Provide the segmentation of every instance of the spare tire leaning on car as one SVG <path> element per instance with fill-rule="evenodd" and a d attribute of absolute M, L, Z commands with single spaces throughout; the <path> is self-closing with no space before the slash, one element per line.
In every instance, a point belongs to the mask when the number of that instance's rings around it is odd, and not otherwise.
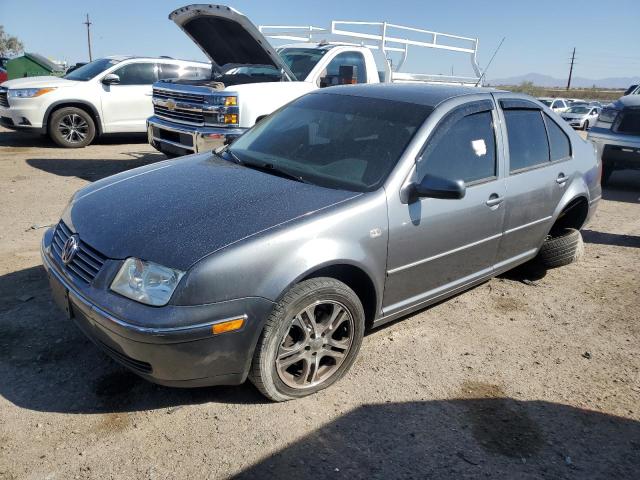
<path fill-rule="evenodd" d="M 567 265 L 580 259 L 584 252 L 584 246 L 581 234 L 579 230 L 571 228 L 565 228 L 556 235 L 547 237 L 540 249 L 537 258 L 541 265 L 549 269 L 555 268 Z"/>

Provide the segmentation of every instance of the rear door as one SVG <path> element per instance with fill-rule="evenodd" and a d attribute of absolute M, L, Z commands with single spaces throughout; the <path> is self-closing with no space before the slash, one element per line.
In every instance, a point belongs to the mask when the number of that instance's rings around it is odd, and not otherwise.
<path fill-rule="evenodd" d="M 146 132 L 146 121 L 153 113 L 152 100 L 152 85 L 157 79 L 157 72 L 158 68 L 155 62 L 133 62 L 121 66 L 111 73 L 118 75 L 120 79 L 120 84 L 107 85 L 101 84 L 101 99 L 104 125 L 106 133 L 125 132 Z"/>
<path fill-rule="evenodd" d="M 498 252 L 496 268 L 500 269 L 534 255 L 550 229 L 554 211 L 572 175 L 566 160 L 570 159 L 570 143 L 562 128 L 535 103 L 519 98 L 510 98 L 508 94 L 494 93 L 500 107 L 499 112 L 504 130 L 507 164 L 505 214 L 504 228 Z"/>
<path fill-rule="evenodd" d="M 504 214 L 505 183 L 501 176 L 501 151 L 500 136 L 496 134 L 497 117 L 493 101 L 488 99 L 463 104 L 453 109 L 442 118 L 428 139 L 415 167 L 414 181 L 419 182 L 426 174 L 466 182 L 465 198 L 453 200 L 422 198 L 408 204 L 400 203 L 397 192 L 388 192 L 389 224 L 388 270 L 385 287 L 383 311 L 384 315 L 397 313 L 413 305 L 429 301 L 492 273 L 502 229 Z"/>

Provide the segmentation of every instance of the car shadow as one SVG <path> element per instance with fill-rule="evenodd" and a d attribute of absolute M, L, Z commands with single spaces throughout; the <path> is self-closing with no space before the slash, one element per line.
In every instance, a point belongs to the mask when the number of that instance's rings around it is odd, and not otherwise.
<path fill-rule="evenodd" d="M 2 128 L 0 131 L 0 146 L 7 147 L 27 147 L 50 148 L 61 149 L 61 147 L 54 143 L 47 135 L 26 131 L 15 131 Z M 95 139 L 93 144 L 102 145 L 131 144 L 146 144 L 148 140 L 146 133 L 119 133 L 117 134 L 104 134 Z"/>
<path fill-rule="evenodd" d="M 37 411 L 69 413 L 103 413 L 126 412 L 166 408 L 176 408 L 185 405 L 211 402 L 232 403 L 265 403 L 266 401 L 250 383 L 237 387 L 218 387 L 191 389 L 168 388 L 153 384 L 128 371 L 97 348 L 55 307 L 50 294 L 46 272 L 41 265 L 0 276 L 0 395 L 17 406 Z"/>
<path fill-rule="evenodd" d="M 640 236 L 620 234 L 601 232 L 587 229 L 581 231 L 584 241 L 587 243 L 616 246 L 640 248 Z"/>
<path fill-rule="evenodd" d="M 640 470 L 640 423 L 632 420 L 545 401 L 520 401 L 508 397 L 495 385 L 470 382 L 462 385 L 459 399 L 363 405 L 315 431 L 232 477 L 236 479 L 329 478 L 371 479 L 422 478 L 455 479 L 466 478 L 601 478 L 635 478 Z"/>
<path fill-rule="evenodd" d="M 158 152 L 150 152 L 146 151 L 134 152 L 123 153 L 130 158 L 122 159 L 87 159 L 39 158 L 27 159 L 26 162 L 30 166 L 51 174 L 67 177 L 74 176 L 92 182 L 128 170 L 160 161 L 166 160 L 165 156 Z"/>

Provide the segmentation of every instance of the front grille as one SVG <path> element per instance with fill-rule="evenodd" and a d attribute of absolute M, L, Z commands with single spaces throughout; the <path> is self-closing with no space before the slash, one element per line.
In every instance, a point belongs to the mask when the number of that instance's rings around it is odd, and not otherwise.
<path fill-rule="evenodd" d="M 184 100 L 192 102 L 200 103 L 204 103 L 204 95 L 187 93 L 171 90 L 167 90 L 155 88 L 153 90 L 153 96 L 157 98 L 165 99 Z"/>
<path fill-rule="evenodd" d="M 101 341 L 99 341 L 99 346 L 103 348 L 105 352 L 121 363 L 135 371 L 146 374 L 151 374 L 153 370 L 151 364 L 143 361 L 137 360 L 123 353 L 118 351 Z"/>
<path fill-rule="evenodd" d="M 90 284 L 98 273 L 106 260 L 106 257 L 82 241 L 79 241 L 79 248 L 75 255 L 69 263 L 65 265 L 62 261 L 62 250 L 66 241 L 72 234 L 71 230 L 67 227 L 63 221 L 60 221 L 57 226 L 54 232 L 51 251 L 55 259 L 63 268 L 67 272 L 79 280 L 85 283 Z"/>
<path fill-rule="evenodd" d="M 0 90 L 0 106 L 8 108 L 9 106 L 7 90 L 5 88 L 4 90 Z"/>
<path fill-rule="evenodd" d="M 632 109 L 628 108 L 623 110 L 618 121 L 617 131 L 621 133 L 640 135 L 640 109 Z"/>
<path fill-rule="evenodd" d="M 173 110 L 169 110 L 168 108 L 157 105 L 154 105 L 154 114 L 158 116 L 166 118 L 171 120 L 175 120 L 186 123 L 197 125 L 204 125 L 204 117 L 202 113 L 198 112 L 184 111 L 178 108 Z"/>

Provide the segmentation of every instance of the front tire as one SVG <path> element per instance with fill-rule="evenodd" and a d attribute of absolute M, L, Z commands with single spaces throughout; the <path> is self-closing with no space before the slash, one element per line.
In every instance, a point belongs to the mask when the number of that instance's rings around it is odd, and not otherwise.
<path fill-rule="evenodd" d="M 365 327 L 365 316 L 361 302 L 353 290 L 343 283 L 333 278 L 314 278 L 300 283 L 291 288 L 274 308 L 267 321 L 255 351 L 250 373 L 250 380 L 266 397 L 274 401 L 285 401 L 306 396 L 328 387 L 344 376 L 354 362 L 361 345 Z"/>
<path fill-rule="evenodd" d="M 81 148 L 87 146 L 94 140 L 96 133 L 96 128 L 92 117 L 85 111 L 79 108 L 73 107 L 65 107 L 54 112 L 51 116 L 48 129 L 50 138 L 58 145 L 65 148 Z"/>

